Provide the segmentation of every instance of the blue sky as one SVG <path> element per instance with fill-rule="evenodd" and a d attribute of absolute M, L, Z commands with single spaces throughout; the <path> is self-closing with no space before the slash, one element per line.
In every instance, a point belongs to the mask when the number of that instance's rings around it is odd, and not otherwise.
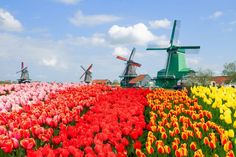
<path fill-rule="evenodd" d="M 115 55 L 121 55 L 125 57 L 130 53 L 133 47 L 136 47 L 136 54 L 134 60 L 142 64 L 142 67 L 138 68 L 137 73 L 147 73 L 152 77 L 156 76 L 156 72 L 164 67 L 166 60 L 166 52 L 158 51 L 146 51 L 145 49 L 150 45 L 156 45 L 156 47 L 168 46 L 173 20 L 176 19 L 181 20 L 179 39 L 180 45 L 200 45 L 201 49 L 198 54 L 186 54 L 187 64 L 195 70 L 202 69 L 211 69 L 217 74 L 221 73 L 223 66 L 226 62 L 231 62 L 236 60 L 236 53 L 234 47 L 236 39 L 236 0 L 217 1 L 211 0 L 200 0 L 196 1 L 192 0 L 167 0 L 163 1 L 151 0 L 44 0 L 36 1 L 28 0 L 0 0 L 0 80 L 15 80 L 20 76 L 15 72 L 20 69 L 20 62 L 24 61 L 30 72 L 30 76 L 32 80 L 48 81 L 79 82 L 79 78 L 83 71 L 80 67 L 81 64 L 86 67 L 93 62 L 94 67 L 92 69 L 94 79 L 103 79 L 107 78 L 111 80 L 118 79 L 124 68 L 124 62 L 116 59 Z"/>

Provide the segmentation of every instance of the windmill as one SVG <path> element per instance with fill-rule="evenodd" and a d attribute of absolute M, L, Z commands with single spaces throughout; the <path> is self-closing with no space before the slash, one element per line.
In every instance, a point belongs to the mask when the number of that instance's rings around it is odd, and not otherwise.
<path fill-rule="evenodd" d="M 163 69 L 157 72 L 156 83 L 157 86 L 167 88 L 171 88 L 177 84 L 177 81 L 182 80 L 185 75 L 186 77 L 189 73 L 194 72 L 194 71 L 187 67 L 185 57 L 185 53 L 197 51 L 200 49 L 200 46 L 180 46 L 176 45 L 176 41 L 178 40 L 178 32 L 180 25 L 180 21 L 175 20 L 174 23 L 170 40 L 170 46 L 166 48 L 147 48 L 147 50 L 166 50 L 168 55 L 165 69 Z"/>
<path fill-rule="evenodd" d="M 124 87 L 131 87 L 131 84 L 129 84 L 129 81 L 137 76 L 136 69 L 136 67 L 140 67 L 142 65 L 138 63 L 133 61 L 133 58 L 136 50 L 134 47 L 128 59 L 120 56 L 117 56 L 116 58 L 121 60 L 126 61 L 126 66 L 124 71 L 120 77 L 122 78 L 121 82 L 121 86 Z"/>
<path fill-rule="evenodd" d="M 86 70 L 82 65 L 81 67 L 84 71 L 85 72 L 81 75 L 80 79 L 82 79 L 84 76 L 84 82 L 88 84 L 92 81 L 92 72 L 90 71 L 93 65 L 92 63 Z"/>
<path fill-rule="evenodd" d="M 24 62 L 22 62 L 21 65 L 21 70 L 16 73 L 21 73 L 20 79 L 18 79 L 18 83 L 29 83 L 30 81 L 28 69 L 27 68 L 29 67 L 24 67 Z"/>

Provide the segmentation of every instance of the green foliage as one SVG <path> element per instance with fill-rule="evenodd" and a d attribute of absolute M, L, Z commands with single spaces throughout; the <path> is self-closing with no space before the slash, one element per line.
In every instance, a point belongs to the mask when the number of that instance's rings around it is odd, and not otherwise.
<path fill-rule="evenodd" d="M 213 74 L 214 74 L 213 71 L 209 70 L 211 69 L 207 69 L 203 70 L 201 69 L 197 71 L 195 72 L 197 73 L 191 73 L 186 79 L 185 83 L 187 87 L 189 87 L 195 85 L 199 85 L 208 86 L 212 80 Z"/>
<path fill-rule="evenodd" d="M 236 81 L 236 61 L 233 62 L 227 63 L 224 64 L 224 68 L 222 72 L 223 75 L 228 76 L 231 78 L 225 83 L 235 83 Z"/>

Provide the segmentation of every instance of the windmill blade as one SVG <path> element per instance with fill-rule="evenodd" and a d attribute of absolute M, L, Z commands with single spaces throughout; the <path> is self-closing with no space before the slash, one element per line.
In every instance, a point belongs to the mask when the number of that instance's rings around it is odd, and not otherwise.
<path fill-rule="evenodd" d="M 91 64 L 86 71 L 88 71 L 92 68 L 93 64 Z"/>
<path fill-rule="evenodd" d="M 171 46 L 175 44 L 177 44 L 179 35 L 180 25 L 180 21 L 178 20 L 174 20 L 173 28 L 172 31 L 171 35 L 170 44 Z"/>
<path fill-rule="evenodd" d="M 148 48 L 145 50 L 167 50 L 169 48 Z"/>
<path fill-rule="evenodd" d="M 141 64 L 136 62 L 135 62 L 130 63 L 134 66 L 141 67 Z"/>
<path fill-rule="evenodd" d="M 133 59 L 136 49 L 134 48 L 133 48 L 129 58 L 129 61 Z"/>
<path fill-rule="evenodd" d="M 80 67 L 85 71 L 86 71 L 84 67 L 81 65 Z"/>
<path fill-rule="evenodd" d="M 122 76 L 125 76 L 126 72 L 127 73 L 129 65 L 129 63 L 127 63 L 124 71 L 123 72 Z"/>
<path fill-rule="evenodd" d="M 22 69 L 21 70 L 16 72 L 17 73 L 19 73 L 25 70 L 26 69 L 28 68 L 26 67 Z"/>
<path fill-rule="evenodd" d="M 177 48 L 182 49 L 200 49 L 200 46 L 177 46 Z"/>
<path fill-rule="evenodd" d="M 19 71 L 15 72 L 18 73 L 22 72 L 22 70 L 21 70 Z"/>
<path fill-rule="evenodd" d="M 24 62 L 21 62 L 21 69 L 24 69 Z"/>
<path fill-rule="evenodd" d="M 127 61 L 127 59 L 123 57 L 119 56 L 118 56 L 115 58 L 125 61 Z"/>
<path fill-rule="evenodd" d="M 81 80 L 86 73 L 85 71 L 81 76 L 80 78 Z"/>
<path fill-rule="evenodd" d="M 198 54 L 200 50 L 201 49 L 185 49 L 185 53 L 188 54 Z"/>

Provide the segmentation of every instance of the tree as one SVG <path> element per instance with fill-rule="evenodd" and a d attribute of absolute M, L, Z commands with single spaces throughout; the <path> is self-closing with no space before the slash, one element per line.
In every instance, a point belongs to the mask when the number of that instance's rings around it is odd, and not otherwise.
<path fill-rule="evenodd" d="M 186 84 L 188 86 L 197 85 L 201 85 L 205 86 L 209 85 L 212 80 L 213 75 L 214 73 L 209 69 L 207 69 L 203 70 L 201 69 L 199 70 L 195 73 L 190 74 L 187 78 L 186 81 L 185 85 Z"/>
<path fill-rule="evenodd" d="M 231 78 L 225 83 L 232 83 L 236 82 L 236 62 L 234 61 L 235 62 L 226 63 L 224 64 L 224 68 L 222 72 L 223 75 L 228 76 Z"/>
<path fill-rule="evenodd" d="M 120 84 L 118 80 L 114 80 L 112 83 L 113 86 L 119 86 Z"/>

